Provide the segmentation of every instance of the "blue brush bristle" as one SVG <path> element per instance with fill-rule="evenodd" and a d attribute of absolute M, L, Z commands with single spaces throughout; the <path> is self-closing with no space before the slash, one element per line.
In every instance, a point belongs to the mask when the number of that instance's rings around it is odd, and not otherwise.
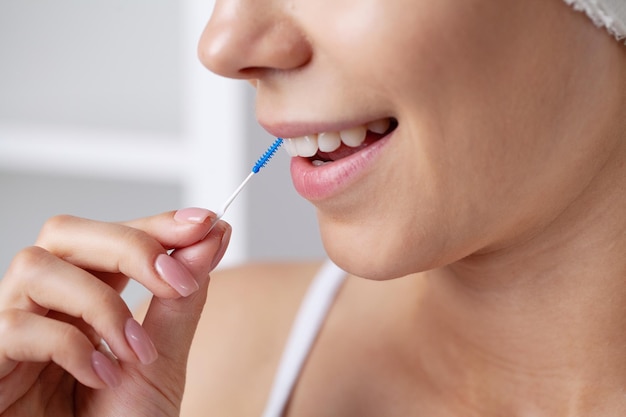
<path fill-rule="evenodd" d="M 274 142 L 258 160 L 251 170 L 254 174 L 258 173 L 261 168 L 265 167 L 268 162 L 272 157 L 275 153 L 278 148 L 282 145 L 283 139 L 278 137 Z"/>
<path fill-rule="evenodd" d="M 244 180 L 223 205 L 220 211 L 216 212 L 217 216 L 213 221 L 213 223 L 204 237 L 212 230 L 225 213 L 230 205 L 239 194 L 254 175 L 259 172 L 260 169 L 263 168 L 272 157 L 283 142 L 283 138 L 277 138 L 274 142 L 258 160 L 252 169 L 252 171 Z"/>

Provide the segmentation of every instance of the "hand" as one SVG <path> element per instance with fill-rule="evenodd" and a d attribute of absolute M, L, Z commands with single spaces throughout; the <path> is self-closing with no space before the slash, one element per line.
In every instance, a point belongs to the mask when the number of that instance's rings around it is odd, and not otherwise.
<path fill-rule="evenodd" d="M 205 210 L 192 208 L 122 223 L 107 223 L 66 216 L 55 216 L 45 224 L 35 246 L 23 250 L 15 257 L 0 285 L 0 416 L 178 416 L 184 385 L 187 355 L 206 297 L 209 280 L 208 274 L 223 256 L 230 237 L 230 227 L 222 221 L 206 236 L 215 215 Z M 135 320 L 120 295 L 131 276 L 152 292 L 153 297 L 142 325 Z"/>

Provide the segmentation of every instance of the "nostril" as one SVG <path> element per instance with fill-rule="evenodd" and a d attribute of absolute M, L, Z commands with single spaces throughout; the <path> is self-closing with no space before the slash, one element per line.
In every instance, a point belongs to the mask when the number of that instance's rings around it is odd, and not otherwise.
<path fill-rule="evenodd" d="M 242 76 L 242 77 L 247 79 L 256 87 L 257 80 L 261 75 L 260 73 L 264 71 L 265 69 L 266 68 L 248 67 L 240 70 L 239 72 Z"/>

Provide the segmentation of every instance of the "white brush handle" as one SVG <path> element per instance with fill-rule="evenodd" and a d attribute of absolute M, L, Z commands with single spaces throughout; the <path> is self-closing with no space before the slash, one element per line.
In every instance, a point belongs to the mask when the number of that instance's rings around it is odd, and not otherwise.
<path fill-rule="evenodd" d="M 203 238 L 207 236 L 213 229 L 218 222 L 224 215 L 226 211 L 231 204 L 234 200 L 240 193 L 246 185 L 254 175 L 254 172 L 250 172 L 250 173 L 233 193 L 226 201 L 219 212 L 216 212 L 217 216 L 212 223 L 209 229 Z"/>

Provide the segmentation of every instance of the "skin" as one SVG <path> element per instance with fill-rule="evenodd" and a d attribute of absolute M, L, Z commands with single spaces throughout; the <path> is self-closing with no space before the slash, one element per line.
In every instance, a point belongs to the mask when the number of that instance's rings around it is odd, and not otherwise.
<path fill-rule="evenodd" d="M 177 215 L 175 211 L 123 223 L 105 223 L 68 216 L 57 216 L 47 221 L 35 245 L 17 254 L 0 285 L 0 416 L 33 416 L 178 415 L 183 390 L 188 351 L 206 298 L 209 272 L 221 258 L 229 240 L 230 226 L 222 222 L 203 240 L 215 215 L 206 211 L 204 220 Z M 143 321 L 143 332 L 133 331 L 134 336 L 143 334 L 143 347 L 137 350 L 125 331 L 127 322 L 132 316 L 119 294 L 129 280 L 132 275 L 154 294 Z M 171 260 L 197 283 L 198 288 L 185 298 L 159 274 L 155 264 L 157 257 L 173 249 Z M 111 377 L 105 381 L 92 367 L 91 359 L 101 337 L 105 339 L 118 360 L 107 359 Z"/>
<path fill-rule="evenodd" d="M 391 147 L 371 174 L 338 197 L 316 203 L 324 242 L 333 259 L 342 267 L 360 276 L 382 280 L 448 264 L 477 251 L 490 251 L 521 242 L 553 220 L 580 195 L 599 170 L 623 143 L 616 132 L 623 100 L 623 53 L 579 14 L 573 13 L 559 1 L 463 1 L 422 2 L 396 0 L 391 3 L 342 1 L 332 3 L 332 20 L 321 3 L 304 1 L 279 2 L 219 1 L 200 45 L 200 58 L 209 69 L 227 77 L 256 79 L 258 121 L 272 132 L 284 125 L 361 121 L 393 116 L 400 122 Z M 359 240 L 362 257 L 354 253 L 350 243 Z"/>
<path fill-rule="evenodd" d="M 211 71 L 256 85 L 258 121 L 272 133 L 293 125 L 356 124 L 391 116 L 400 124 L 373 168 L 340 195 L 315 201 L 321 230 L 330 257 L 351 274 L 333 306 L 289 402 L 285 415 L 547 416 L 624 415 L 626 291 L 623 287 L 626 263 L 626 48 L 559 0 L 379 1 L 219 0 L 198 47 L 201 60 Z M 0 394 L 2 415 L 19 415 L 20 407 L 33 407 L 29 414 L 65 416 L 76 403 L 79 416 L 136 413 L 178 415 L 188 351 L 193 335 L 182 415 L 260 415 L 293 317 L 319 264 L 252 265 L 214 274 L 206 301 L 206 275 L 225 247 L 220 238 L 228 233 L 227 225 L 200 241 L 210 222 L 176 222 L 174 212 L 119 225 L 65 217 L 52 219 L 43 230 L 36 249 L 24 250 L 0 284 Z M 160 354 L 154 363 L 142 366 L 122 330 L 130 314 L 113 293 L 103 299 L 98 281 L 117 291 L 129 276 L 137 277 L 156 295 L 142 324 Z M 178 248 L 172 256 L 193 274 L 201 289 L 182 298 L 156 274 L 153 261 L 168 248 Z M 108 390 L 89 363 L 94 346 L 92 327 L 109 342 L 120 361 L 121 386 Z M 67 275 L 78 277 L 70 294 L 77 302 L 64 304 L 68 292 L 51 292 L 54 308 L 95 300 L 68 313 L 86 323 L 54 314 L 42 327 L 17 316 L 31 320 L 49 313 L 36 292 L 62 286 Z M 68 330 L 57 323 L 76 325 L 69 342 L 57 336 Z M 46 275 L 45 283 L 32 279 Z"/>
<path fill-rule="evenodd" d="M 401 283 L 388 283 L 372 295 L 363 281 L 347 283 L 291 400 L 288 415 L 325 415 L 318 404 L 328 404 L 327 415 L 402 415 L 621 415 L 626 407 L 621 394 L 624 377 L 623 341 L 626 234 L 626 48 L 561 1 L 492 0 L 423 2 L 408 1 L 378 2 L 333 1 L 330 5 L 298 0 L 287 2 L 219 1 L 200 43 L 200 58 L 209 69 L 227 77 L 252 79 L 257 91 L 257 119 L 271 132 L 278 133 L 287 126 L 361 123 L 383 117 L 396 117 L 399 125 L 376 166 L 340 195 L 315 202 L 326 249 L 333 260 L 354 275 L 383 281 L 402 276 Z M 383 327 L 376 343 L 360 322 Z M 386 304 L 383 300 L 393 300 L 388 310 L 358 306 Z M 362 351 L 384 352 L 384 359 L 363 355 Z M 324 388 L 331 379 L 336 398 Z"/>

